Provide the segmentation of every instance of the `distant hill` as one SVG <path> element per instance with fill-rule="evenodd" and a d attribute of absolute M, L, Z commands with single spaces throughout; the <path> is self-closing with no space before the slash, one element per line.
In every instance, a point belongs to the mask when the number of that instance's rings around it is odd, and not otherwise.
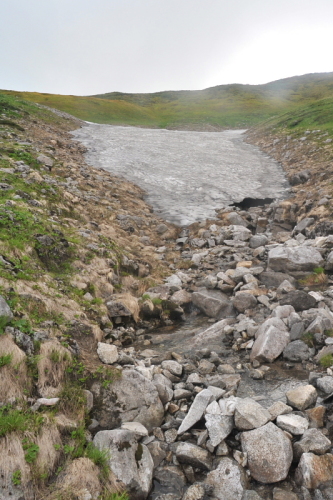
<path fill-rule="evenodd" d="M 249 85 L 235 84 L 223 85 L 195 91 L 167 91 L 143 94 L 133 94 L 116 92 L 84 97 L 10 91 L 0 91 L 65 111 L 83 120 L 101 123 L 168 128 L 196 128 L 203 129 L 211 127 L 224 128 L 231 127 L 246 128 L 274 116 L 293 111 L 303 106 L 308 106 L 320 100 L 333 97 L 333 72 L 310 74 L 283 79 L 261 85 Z"/>

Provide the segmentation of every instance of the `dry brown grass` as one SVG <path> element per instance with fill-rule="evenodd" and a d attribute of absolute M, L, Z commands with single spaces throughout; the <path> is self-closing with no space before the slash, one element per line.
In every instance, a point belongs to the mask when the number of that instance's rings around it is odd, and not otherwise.
<path fill-rule="evenodd" d="M 30 470 L 25 460 L 25 453 L 22 447 L 22 443 L 18 436 L 14 434 L 11 434 L 0 439 L 0 463 L 1 491 L 3 495 L 1 498 L 8 499 L 12 497 L 12 491 L 13 487 L 12 480 L 13 473 L 20 471 L 21 475 L 20 480 L 21 484 L 17 486 L 24 494 L 24 500 L 34 500 L 34 495 L 32 489 L 31 477 Z"/>
<path fill-rule="evenodd" d="M 53 341 L 46 342 L 41 345 L 40 353 L 40 357 L 37 364 L 38 370 L 38 382 L 37 384 L 39 392 L 43 397 L 56 397 L 62 389 L 67 368 L 71 362 L 72 358 L 71 353 L 63 346 L 59 342 L 52 340 Z"/>
<path fill-rule="evenodd" d="M 21 399 L 30 388 L 31 386 L 31 382 L 29 378 L 26 363 L 26 355 L 15 343 L 13 339 L 8 335 L 0 335 L 0 356 L 8 355 L 9 354 L 12 356 L 11 363 L 2 367 L 1 366 L 0 400 L 3 402 L 7 402 L 13 398 L 17 398 Z"/>
<path fill-rule="evenodd" d="M 39 451 L 36 462 L 36 467 L 38 471 L 42 474 L 46 473 L 49 474 L 55 471 L 56 466 L 58 465 L 61 453 L 56 448 L 61 447 L 62 443 L 61 436 L 56 424 L 50 422 L 46 422 L 36 439 L 36 443 L 39 447 Z"/>
<path fill-rule="evenodd" d="M 319 272 L 321 273 L 314 273 L 308 276 L 301 280 L 301 284 L 304 286 L 315 286 L 319 287 L 326 284 L 328 280 L 328 279 L 327 275 L 323 272 Z"/>
<path fill-rule="evenodd" d="M 134 321 L 138 322 L 140 309 L 139 306 L 138 301 L 135 297 L 128 293 L 125 293 L 117 295 L 117 301 L 121 302 L 124 306 L 128 308 L 128 309 L 131 313 L 133 317 Z"/>

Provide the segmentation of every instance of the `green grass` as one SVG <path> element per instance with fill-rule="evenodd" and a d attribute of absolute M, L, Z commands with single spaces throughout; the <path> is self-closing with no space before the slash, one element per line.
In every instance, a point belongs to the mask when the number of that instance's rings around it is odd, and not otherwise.
<path fill-rule="evenodd" d="M 8 354 L 0 356 L 0 368 L 2 367 L 10 364 L 12 360 L 12 354 Z"/>
<path fill-rule="evenodd" d="M 37 413 L 33 413 L 27 409 L 20 410 L 15 408 L 10 405 L 5 405 L 0 408 L 0 437 L 4 436 L 12 432 L 19 432 L 23 433 L 24 431 L 28 430 L 32 432 L 39 429 L 43 422 L 43 417 Z"/>
<path fill-rule="evenodd" d="M 328 368 L 332 366 L 333 364 L 333 355 L 331 354 L 327 354 L 320 359 L 319 364 L 324 368 Z"/>
<path fill-rule="evenodd" d="M 93 96 L 82 97 L 11 91 L 1 91 L 12 98 L 11 105 L 15 108 L 15 97 L 21 98 L 49 106 L 69 113 L 81 119 L 98 123 L 121 124 L 152 127 L 179 127 L 189 125 L 198 125 L 202 127 L 209 125 L 225 128 L 246 128 L 269 118 L 298 108 L 305 105 L 310 105 L 324 99 L 333 97 L 333 73 L 305 75 L 289 78 L 262 85 L 243 85 L 239 84 L 223 85 L 196 91 L 169 91 L 146 94 L 129 94 L 118 92 L 114 92 Z M 321 116 L 317 118 L 316 123 L 325 122 L 332 119 L 332 114 L 322 109 Z M 6 117 L 12 118 L 11 114 L 15 115 L 15 109 L 7 111 Z"/>

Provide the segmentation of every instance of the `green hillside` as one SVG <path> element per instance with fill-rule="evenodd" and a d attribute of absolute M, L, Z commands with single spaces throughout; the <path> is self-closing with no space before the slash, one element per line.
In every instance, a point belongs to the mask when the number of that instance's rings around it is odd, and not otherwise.
<path fill-rule="evenodd" d="M 196 91 L 169 91 L 146 94 L 132 94 L 116 92 L 84 97 L 10 91 L 1 92 L 16 96 L 64 111 L 84 120 L 101 123 L 130 125 L 154 127 L 186 127 L 197 126 L 202 127 L 213 126 L 225 128 L 230 127 L 248 127 L 274 116 L 293 111 L 301 107 L 315 103 L 322 99 L 333 98 L 333 73 L 323 73 L 291 77 L 262 85 L 247 85 L 237 84 L 223 85 Z"/>

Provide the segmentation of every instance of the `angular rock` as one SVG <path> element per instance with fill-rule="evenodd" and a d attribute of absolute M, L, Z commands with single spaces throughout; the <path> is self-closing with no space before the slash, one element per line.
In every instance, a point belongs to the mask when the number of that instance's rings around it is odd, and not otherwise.
<path fill-rule="evenodd" d="M 294 389 L 289 390 L 286 394 L 287 402 L 292 407 L 302 411 L 306 409 L 315 403 L 317 399 L 317 392 L 315 388 L 311 385 L 304 386 L 300 386 Z"/>
<path fill-rule="evenodd" d="M 180 463 L 187 464 L 200 469 L 205 470 L 211 470 L 212 466 L 212 458 L 209 452 L 200 447 L 195 445 L 188 442 L 178 442 L 180 443 L 175 443 L 176 447 L 176 451 L 175 451 L 177 459 Z"/>
<path fill-rule="evenodd" d="M 299 340 L 295 340 L 295 341 L 289 343 L 286 347 L 283 352 L 283 357 L 288 360 L 294 362 L 300 362 L 309 359 L 311 354 L 310 351 L 309 347 L 303 341 Z"/>
<path fill-rule="evenodd" d="M 288 332 L 278 329 L 271 325 L 268 330 L 264 333 L 259 336 L 254 343 L 250 357 L 250 361 L 257 360 L 263 362 L 271 362 L 275 360 L 282 352 L 286 346 L 289 342 L 290 338 Z"/>
<path fill-rule="evenodd" d="M 317 307 L 317 302 L 314 297 L 305 292 L 301 290 L 296 290 L 288 293 L 283 296 L 280 300 L 280 305 L 290 305 L 294 307 L 295 311 L 301 311 Z"/>
<path fill-rule="evenodd" d="M 153 378 L 153 382 L 155 386 L 161 401 L 164 405 L 168 402 L 172 400 L 173 396 L 172 382 L 166 377 L 162 374 L 155 374 Z"/>
<path fill-rule="evenodd" d="M 234 424 L 234 420 L 232 416 L 228 416 L 219 414 L 206 414 L 205 416 L 206 424 L 205 424 L 208 431 L 210 440 L 213 447 L 219 445 L 231 432 L 233 428 Z"/>
<path fill-rule="evenodd" d="M 177 376 L 180 376 L 182 373 L 182 365 L 181 365 L 176 361 L 170 360 L 166 360 L 162 362 L 162 369 L 170 371 L 173 374 Z"/>
<path fill-rule="evenodd" d="M 319 251 L 314 248 L 305 246 L 291 247 L 278 246 L 270 250 L 268 256 L 268 265 L 271 270 L 279 272 L 284 272 L 286 271 L 290 273 L 299 272 L 312 272 L 314 268 L 323 266 L 324 261 Z"/>
<path fill-rule="evenodd" d="M 181 434 L 185 432 L 189 429 L 195 424 L 202 418 L 207 406 L 213 401 L 214 397 L 212 393 L 206 389 L 200 392 L 195 398 L 188 413 L 184 419 L 181 425 L 178 430 L 178 434 Z"/>
<path fill-rule="evenodd" d="M 137 422 L 123 422 L 121 426 L 122 429 L 128 430 L 132 432 L 137 436 L 139 437 L 143 437 L 148 436 L 148 430 L 141 423 Z"/>
<path fill-rule="evenodd" d="M 167 454 L 168 446 L 166 443 L 158 441 L 153 441 L 146 446 L 149 450 L 153 460 L 154 464 L 154 468 L 158 467 L 165 458 L 166 458 Z"/>
<path fill-rule="evenodd" d="M 295 472 L 295 479 L 298 484 L 310 489 L 315 489 L 320 485 L 332 480 L 333 474 L 333 454 L 327 454 L 319 456 L 312 453 L 303 453 L 298 466 Z"/>
<path fill-rule="evenodd" d="M 94 444 L 98 449 L 107 451 L 109 458 L 109 464 L 118 481 L 121 481 L 125 486 L 131 498 L 138 500 L 142 500 L 146 499 L 151 488 L 152 484 L 153 470 L 154 464 L 148 448 L 144 445 L 136 441 L 135 434 L 127 430 L 116 429 L 97 432 L 94 440 Z"/>
<path fill-rule="evenodd" d="M 276 317 L 271 317 L 262 323 L 258 329 L 255 334 L 255 338 L 258 338 L 261 334 L 266 332 L 271 326 L 273 326 L 279 330 L 286 331 L 287 333 L 287 328 L 285 324 L 280 318 Z"/>
<path fill-rule="evenodd" d="M 129 369 L 123 370 L 121 379 L 117 380 L 104 389 L 99 383 L 93 384 L 91 391 L 93 392 L 96 403 L 96 408 L 94 416 L 103 428 L 114 428 L 118 426 L 123 422 L 136 421 L 142 423 L 149 431 L 161 424 L 164 416 L 164 409 L 154 384 L 135 370 Z"/>
<path fill-rule="evenodd" d="M 262 272 L 259 277 L 260 282 L 266 286 L 268 288 L 278 288 L 281 284 L 283 281 L 287 280 L 295 287 L 297 283 L 295 279 L 289 275 L 282 272 L 266 271 Z"/>
<path fill-rule="evenodd" d="M 235 421 L 235 426 L 240 430 L 249 430 L 260 427 L 265 424 L 271 420 L 271 415 L 268 411 L 255 401 L 250 398 L 246 398 L 242 399 L 237 399 L 234 417 Z"/>
<path fill-rule="evenodd" d="M 182 496 L 186 482 L 186 478 L 183 472 L 177 466 L 168 465 L 154 470 L 154 479 L 156 479 L 161 487 L 169 493 L 155 497 L 165 500 L 177 500 L 182 497 Z"/>
<path fill-rule="evenodd" d="M 295 311 L 292 305 L 279 305 L 274 309 L 272 313 L 272 317 L 275 317 L 280 319 L 289 318 L 290 315 L 296 312 Z"/>
<path fill-rule="evenodd" d="M 285 415 L 279 415 L 276 420 L 276 425 L 282 429 L 294 435 L 300 435 L 304 434 L 305 430 L 307 430 L 309 424 L 306 418 L 301 417 L 301 416 L 290 413 Z"/>
<path fill-rule="evenodd" d="M 244 491 L 247 487 L 248 482 L 243 468 L 238 465 L 237 462 L 229 458 L 226 457 L 221 459 L 217 468 L 208 474 L 205 482 L 213 487 L 212 497 L 221 500 L 242 500 L 242 498 Z"/>
<path fill-rule="evenodd" d="M 193 304 L 199 308 L 203 313 L 210 317 L 218 319 L 226 318 L 235 316 L 235 311 L 231 302 L 225 294 L 218 290 L 207 290 L 206 288 L 202 288 L 192 294 L 192 300 Z"/>
<path fill-rule="evenodd" d="M 222 341 L 225 337 L 224 329 L 229 325 L 232 320 L 231 318 L 227 318 L 229 319 L 224 319 L 217 322 L 202 332 L 196 335 L 192 338 L 191 347 L 195 346 L 196 348 L 205 347 L 208 345 L 213 346 L 217 345 L 221 346 Z"/>
<path fill-rule="evenodd" d="M 299 460 L 302 454 L 305 453 L 311 452 L 318 455 L 323 455 L 329 450 L 332 445 L 330 440 L 325 436 L 324 436 L 322 432 L 315 428 L 311 428 L 306 430 L 300 440 L 295 442 L 293 446 L 294 454 L 294 459 Z"/>
<path fill-rule="evenodd" d="M 247 309 L 251 309 L 255 307 L 257 305 L 257 301 L 255 297 L 252 294 L 244 292 L 237 292 L 235 296 L 233 301 L 233 305 L 237 311 L 242 313 L 246 311 Z"/>
<path fill-rule="evenodd" d="M 332 394 L 333 392 L 333 377 L 331 376 L 325 376 L 323 377 L 318 379 L 316 383 L 318 389 L 322 391 L 326 394 Z"/>
<path fill-rule="evenodd" d="M 287 405 L 280 401 L 278 401 L 272 404 L 268 409 L 268 410 L 271 415 L 271 420 L 275 420 L 277 416 L 291 413 L 293 411 L 292 407 Z"/>
<path fill-rule="evenodd" d="M 265 484 L 277 482 L 286 478 L 292 461 L 293 456 L 291 443 L 283 431 L 270 422 L 259 428 L 243 433 L 241 437 L 242 452 L 247 453 L 248 461 L 248 466 L 253 478 Z"/>
<path fill-rule="evenodd" d="M 97 353 L 101 361 L 105 364 L 112 364 L 116 362 L 117 362 L 119 356 L 118 355 L 118 350 L 116 346 L 100 342 L 98 342 L 98 344 Z"/>
<path fill-rule="evenodd" d="M 290 491 L 285 490 L 280 488 L 274 488 L 273 493 L 273 500 L 299 500 L 299 499 L 298 495 Z"/>

